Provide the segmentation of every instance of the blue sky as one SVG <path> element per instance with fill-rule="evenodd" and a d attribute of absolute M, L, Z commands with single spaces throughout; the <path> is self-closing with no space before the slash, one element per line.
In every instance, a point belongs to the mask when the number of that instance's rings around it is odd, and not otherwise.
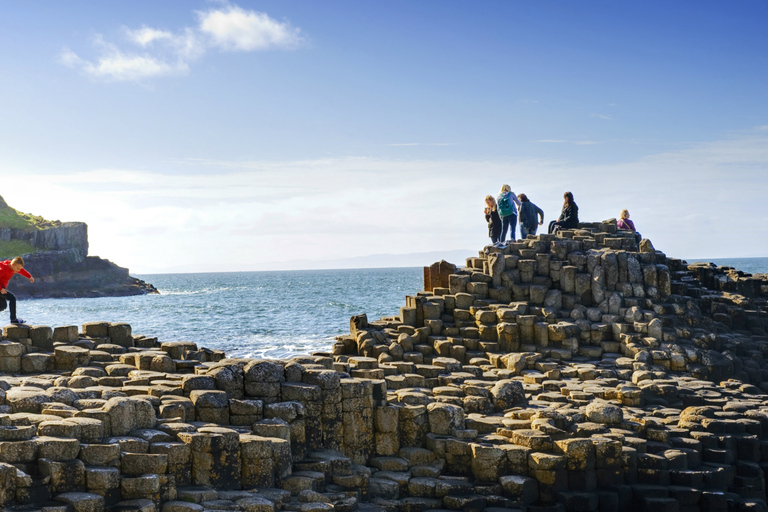
<path fill-rule="evenodd" d="M 13 207 L 52 218 L 87 221 L 92 252 L 139 272 L 186 270 L 241 270 L 273 268 L 289 260 L 328 260 L 373 254 L 479 249 L 487 240 L 481 199 L 507 183 L 542 207 L 548 220 L 558 216 L 564 190 L 573 191 L 585 221 L 603 220 L 628 207 L 639 229 L 671 257 L 768 256 L 768 215 L 762 205 L 768 177 L 768 5 L 764 1 L 716 2 L 638 2 L 272 1 L 115 1 L 107 2 L 0 2 L 0 172 L 6 178 L 0 192 Z"/>

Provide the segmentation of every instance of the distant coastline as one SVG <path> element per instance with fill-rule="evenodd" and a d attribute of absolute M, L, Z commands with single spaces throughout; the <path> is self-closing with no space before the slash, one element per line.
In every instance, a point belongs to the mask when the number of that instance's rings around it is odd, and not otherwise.
<path fill-rule="evenodd" d="M 690 264 L 697 262 L 713 263 L 719 266 L 728 266 L 747 273 L 753 274 L 764 273 L 768 273 L 768 257 L 751 257 L 747 258 L 697 258 L 685 259 Z"/>
<path fill-rule="evenodd" d="M 474 252 L 465 250 L 453 250 L 455 251 L 415 253 L 398 255 L 388 254 L 380 254 L 336 260 L 321 260 L 312 262 L 308 260 L 295 260 L 283 262 L 284 268 L 271 268 L 271 264 L 254 265 L 250 268 L 223 270 L 211 272 L 188 270 L 170 270 L 150 272 L 131 272 L 132 276 L 143 279 L 156 275 L 185 274 L 204 274 L 250 272 L 316 271 L 329 270 L 354 270 L 404 268 L 422 268 L 442 259 L 458 265 L 463 265 L 465 258 L 475 256 Z M 748 273 L 768 273 L 768 257 L 750 257 L 748 258 L 696 258 L 684 259 L 690 264 L 697 262 L 714 263 L 718 266 L 729 266 Z"/>

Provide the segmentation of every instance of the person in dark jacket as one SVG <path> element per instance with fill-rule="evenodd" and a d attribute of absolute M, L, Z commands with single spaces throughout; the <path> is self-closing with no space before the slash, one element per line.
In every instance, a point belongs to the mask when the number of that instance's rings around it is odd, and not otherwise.
<path fill-rule="evenodd" d="M 558 230 L 563 229 L 570 229 L 577 228 L 579 224 L 578 215 L 578 207 L 574 201 L 572 192 L 566 192 L 564 195 L 564 202 L 562 210 L 558 220 L 550 223 L 549 228 L 549 233 L 553 233 Z"/>
<path fill-rule="evenodd" d="M 493 244 L 496 244 L 500 239 L 502 227 L 502 221 L 500 216 L 499 216 L 497 204 L 495 199 L 492 195 L 488 195 L 485 199 L 486 207 L 484 211 L 486 220 L 488 224 L 489 235 L 491 238 Z"/>
<path fill-rule="evenodd" d="M 542 210 L 528 199 L 526 195 L 521 193 L 518 197 L 521 201 L 521 205 L 519 209 L 519 213 L 521 236 L 523 240 L 529 235 L 535 235 L 537 230 L 538 226 L 543 224 L 544 214 Z"/>

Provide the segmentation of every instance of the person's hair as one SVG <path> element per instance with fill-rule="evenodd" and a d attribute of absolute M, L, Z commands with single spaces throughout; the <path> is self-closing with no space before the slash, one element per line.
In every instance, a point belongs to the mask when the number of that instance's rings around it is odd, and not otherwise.
<path fill-rule="evenodd" d="M 573 194 L 569 191 L 568 191 L 564 193 L 564 204 L 563 206 L 564 208 L 570 204 L 572 204 L 574 200 L 573 198 Z"/>
<path fill-rule="evenodd" d="M 529 200 L 526 195 L 527 194 L 522 193 L 518 195 L 518 199 L 522 202 L 524 202 L 529 201 Z"/>
<path fill-rule="evenodd" d="M 21 264 L 22 268 L 24 265 L 24 261 L 22 257 L 18 256 L 17 256 L 11 261 L 11 265 Z"/>
<path fill-rule="evenodd" d="M 495 198 L 491 195 L 487 195 L 485 198 L 486 203 L 487 202 L 490 202 L 492 206 L 491 206 L 493 210 L 497 209 L 497 206 Z"/>
<path fill-rule="evenodd" d="M 620 214 L 620 218 L 622 219 L 626 219 L 629 217 L 629 213 L 627 209 L 623 209 Z"/>
<path fill-rule="evenodd" d="M 502 194 L 511 192 L 511 188 L 510 185 L 506 184 L 502 185 L 500 192 Z"/>

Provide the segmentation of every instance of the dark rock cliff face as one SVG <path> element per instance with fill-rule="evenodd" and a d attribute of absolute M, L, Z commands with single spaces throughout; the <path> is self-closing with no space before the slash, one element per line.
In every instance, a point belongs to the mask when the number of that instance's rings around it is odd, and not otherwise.
<path fill-rule="evenodd" d="M 16 275 L 8 286 L 19 298 L 64 298 L 138 295 L 158 292 L 152 285 L 129 275 L 129 270 L 102 258 L 91 256 L 84 256 L 76 248 L 57 251 L 47 251 L 24 255 L 25 267 L 35 278 L 35 282 L 31 283 L 25 278 Z"/>
<path fill-rule="evenodd" d="M 0 245 L 4 241 L 20 240 L 29 242 L 38 252 L 21 255 L 25 261 L 25 268 L 35 277 L 35 282 L 31 283 L 21 276 L 16 276 L 9 282 L 9 289 L 20 298 L 69 298 L 137 295 L 158 292 L 152 285 L 129 275 L 129 270 L 104 259 L 94 256 L 88 256 L 88 247 L 87 224 L 80 222 L 71 222 L 61 223 L 57 221 L 49 227 L 33 230 L 13 228 L 0 228 Z M 0 208 L 8 207 L 0 196 Z"/>
<path fill-rule="evenodd" d="M 87 256 L 88 249 L 87 224 L 82 222 L 69 222 L 64 223 L 60 226 L 33 232 L 31 239 L 32 245 L 39 249 L 56 251 L 66 249 L 75 249 Z"/>

